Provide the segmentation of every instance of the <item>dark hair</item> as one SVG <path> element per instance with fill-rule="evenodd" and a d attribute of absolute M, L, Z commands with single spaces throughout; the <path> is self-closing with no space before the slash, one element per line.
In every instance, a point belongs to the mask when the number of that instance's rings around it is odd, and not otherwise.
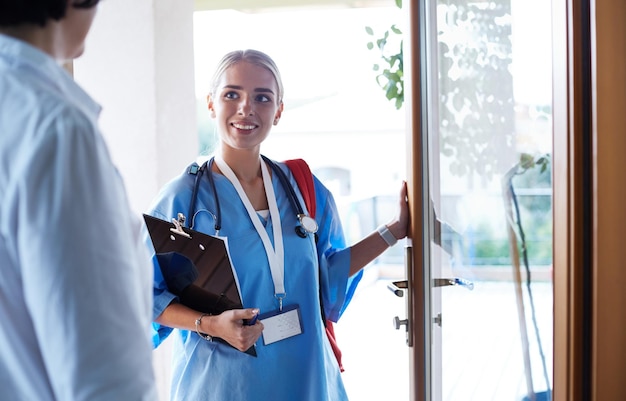
<path fill-rule="evenodd" d="M 66 5 L 67 0 L 0 0 L 0 27 L 5 27 L 26 24 L 36 24 L 43 27 L 49 19 L 60 20 L 65 17 Z M 76 0 L 72 2 L 72 7 L 79 8 L 91 8 L 98 4 L 100 0 Z"/>

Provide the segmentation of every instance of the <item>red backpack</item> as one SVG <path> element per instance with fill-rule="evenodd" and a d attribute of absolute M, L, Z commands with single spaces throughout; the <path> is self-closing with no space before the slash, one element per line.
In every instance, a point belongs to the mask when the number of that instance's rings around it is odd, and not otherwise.
<path fill-rule="evenodd" d="M 289 168 L 294 176 L 304 200 L 308 211 L 309 211 L 310 217 L 315 218 L 316 208 L 314 183 L 312 173 L 307 163 L 302 159 L 291 159 L 284 162 Z M 344 369 L 341 360 L 342 354 L 335 337 L 333 322 L 325 318 L 324 307 L 322 301 L 322 297 L 320 292 L 320 299 L 322 318 L 324 322 L 326 333 L 339 366 L 341 373 Z"/>

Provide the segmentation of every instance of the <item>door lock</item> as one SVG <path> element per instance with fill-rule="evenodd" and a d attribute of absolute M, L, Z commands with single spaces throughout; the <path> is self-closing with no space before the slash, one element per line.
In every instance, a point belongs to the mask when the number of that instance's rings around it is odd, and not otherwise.
<path fill-rule="evenodd" d="M 407 295 L 406 305 L 407 311 L 407 319 L 401 319 L 397 316 L 394 317 L 393 322 L 394 327 L 399 330 L 401 326 L 405 326 L 406 340 L 407 346 L 412 347 L 413 345 L 412 325 L 409 320 L 413 315 L 412 299 L 413 295 L 411 289 L 413 273 L 412 260 L 412 247 L 406 245 L 405 250 L 405 262 L 407 275 L 407 279 L 389 283 L 387 287 L 395 295 L 399 297 L 404 297 L 405 291 Z"/>
<path fill-rule="evenodd" d="M 412 344 L 409 329 L 410 329 L 409 324 L 409 320 L 407 319 L 401 319 L 397 316 L 395 316 L 393 320 L 393 324 L 396 330 L 400 330 L 401 326 L 405 326 L 406 338 L 406 344 L 409 346 L 413 345 Z"/>
<path fill-rule="evenodd" d="M 396 330 L 399 330 L 401 326 L 403 326 L 404 325 L 407 329 L 408 331 L 408 319 L 402 319 L 402 320 L 397 316 L 395 316 L 393 320 L 393 324 Z"/>

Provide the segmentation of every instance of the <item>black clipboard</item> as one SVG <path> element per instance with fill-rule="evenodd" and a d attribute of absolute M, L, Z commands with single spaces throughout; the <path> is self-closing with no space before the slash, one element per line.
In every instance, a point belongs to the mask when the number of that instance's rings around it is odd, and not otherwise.
<path fill-rule="evenodd" d="M 160 269 L 169 291 L 178 296 L 180 303 L 200 312 L 216 315 L 231 309 L 241 309 L 243 306 L 235 274 L 224 239 L 183 227 L 185 217 L 181 214 L 170 222 L 144 214 L 143 217 L 153 244 Z M 254 345 L 245 352 L 256 357 Z M 213 339 L 228 345 L 224 340 L 214 337 Z"/>

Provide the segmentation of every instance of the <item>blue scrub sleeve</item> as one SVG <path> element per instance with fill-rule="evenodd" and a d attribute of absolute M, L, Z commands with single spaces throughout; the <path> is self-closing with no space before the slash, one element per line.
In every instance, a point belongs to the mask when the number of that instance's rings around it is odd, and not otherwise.
<path fill-rule="evenodd" d="M 167 288 L 156 259 L 156 255 L 153 256 L 154 272 L 154 280 L 153 295 L 154 299 L 153 306 L 153 320 L 157 318 L 171 303 L 177 301 L 177 297 L 166 289 Z M 156 348 L 170 335 L 173 329 L 169 327 L 161 325 L 153 321 L 152 326 L 152 335 L 153 347 Z"/>
<path fill-rule="evenodd" d="M 154 350 L 170 335 L 173 329 L 153 321 L 172 303 L 177 301 L 177 296 L 167 290 L 167 287 L 160 268 L 150 236 L 147 229 L 144 224 L 142 233 L 145 244 L 152 256 L 152 260 L 154 275 L 153 292 L 152 331 L 151 335 Z M 151 213 L 155 216 L 162 219 L 166 219 L 164 216 L 154 212 Z"/>
<path fill-rule="evenodd" d="M 346 247 L 345 239 L 340 218 L 333 196 L 316 177 L 315 180 L 317 212 L 316 219 L 319 227 L 317 248 L 320 267 L 320 283 L 322 290 L 322 297 L 326 319 L 337 322 L 349 304 L 362 277 L 362 270 L 349 278 L 350 262 L 350 249 Z"/>

